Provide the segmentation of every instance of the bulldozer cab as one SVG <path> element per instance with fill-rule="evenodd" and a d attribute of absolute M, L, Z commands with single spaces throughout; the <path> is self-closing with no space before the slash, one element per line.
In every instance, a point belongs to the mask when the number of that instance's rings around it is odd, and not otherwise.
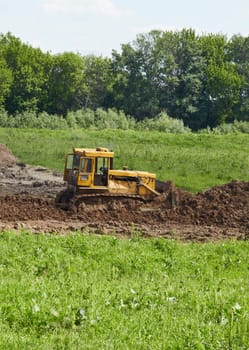
<path fill-rule="evenodd" d="M 97 148 L 95 149 L 73 149 L 73 153 L 66 154 L 66 158 L 64 172 L 64 181 L 68 182 L 68 185 L 78 188 L 108 188 L 108 172 L 112 167 L 113 153 L 104 148 Z"/>

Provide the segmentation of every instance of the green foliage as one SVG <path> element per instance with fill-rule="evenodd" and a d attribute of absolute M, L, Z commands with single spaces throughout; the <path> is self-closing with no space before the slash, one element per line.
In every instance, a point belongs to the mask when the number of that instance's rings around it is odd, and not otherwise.
<path fill-rule="evenodd" d="M 185 127 L 182 120 L 176 119 L 169 117 L 164 111 L 154 118 L 150 119 L 146 118 L 142 121 L 138 123 L 137 122 L 138 129 L 143 130 L 155 130 L 168 133 L 177 133 L 181 134 L 182 133 L 187 133 L 191 130 L 187 127 Z"/>
<path fill-rule="evenodd" d="M 176 65 L 174 74 L 177 77 L 178 83 L 177 87 L 165 106 L 169 113 L 175 117 L 184 121 L 184 123 L 194 129 L 198 129 L 202 123 L 202 115 L 199 110 L 199 101 L 202 95 L 203 85 L 203 72 L 205 71 L 206 63 L 205 57 L 201 48 L 198 36 L 196 35 L 194 30 L 190 29 L 188 30 L 184 30 L 172 34 L 173 38 L 173 46 L 171 42 L 169 47 L 165 47 L 166 50 L 170 50 L 173 53 Z"/>
<path fill-rule="evenodd" d="M 139 130 L 141 131 L 145 130 L 158 131 L 168 133 L 178 133 L 178 134 L 191 132 L 190 128 L 185 126 L 182 120 L 169 117 L 165 111 L 159 114 L 154 118 L 146 118 L 138 122 L 133 118 L 124 114 L 124 112 L 113 109 L 104 110 L 99 108 L 95 111 L 88 109 L 81 109 L 74 112 L 68 112 L 65 118 L 57 115 L 50 115 L 46 112 L 38 113 L 31 111 L 27 111 L 22 113 L 18 113 L 14 116 L 8 116 L 7 112 L 3 109 L 0 109 L 0 127 L 9 128 L 25 128 L 48 129 L 78 129 L 76 128 L 104 130 L 105 129 Z M 233 123 L 224 123 L 217 127 L 212 129 L 208 128 L 199 130 L 199 133 L 204 133 L 225 134 L 237 132 L 245 133 L 249 133 L 248 122 L 235 120 Z"/>
<path fill-rule="evenodd" d="M 95 125 L 95 115 L 93 110 L 87 109 L 86 110 L 82 109 L 74 112 L 69 112 L 66 117 L 67 122 L 70 128 L 71 127 L 77 127 L 85 129 L 90 129 L 94 127 Z"/>
<path fill-rule="evenodd" d="M 4 104 L 6 109 L 10 113 L 22 112 L 26 110 L 37 110 L 39 104 L 43 101 L 47 86 L 49 67 L 49 55 L 43 54 L 41 50 L 32 48 L 31 46 L 21 43 L 23 42 L 9 33 L 5 36 L 0 34 L 0 53 L 3 57 L 9 70 L 11 75 L 11 79 L 9 79 L 10 86 L 8 88 L 9 92 L 5 99 Z"/>
<path fill-rule="evenodd" d="M 0 349 L 7 349 L 121 349 L 173 349 L 238 349 L 245 350 L 249 347 L 248 334 L 249 321 L 248 314 L 248 242 L 229 242 L 202 244 L 182 244 L 175 241 L 162 239 L 146 240 L 137 237 L 120 241 L 114 237 L 98 237 L 93 235 L 73 233 L 64 236 L 48 235 L 35 235 L 22 232 L 18 234 L 6 231 L 0 234 L 0 246 L 1 250 L 0 267 L 1 288 L 0 299 Z"/>
<path fill-rule="evenodd" d="M 0 48 L 0 106 L 1 108 L 4 104 L 6 98 L 9 94 L 11 89 L 12 81 L 13 83 L 13 78 L 11 70 L 8 67 L 6 61 L 4 57 L 2 57 L 1 46 Z"/>
<path fill-rule="evenodd" d="M 28 111 L 21 113 L 19 113 L 14 116 L 7 116 L 7 113 L 3 110 L 0 114 L 0 124 L 2 127 L 13 128 L 22 128 L 51 129 L 64 129 L 68 128 L 67 122 L 63 117 L 55 115 L 50 115 L 45 112 L 37 114 L 32 111 Z"/>
<path fill-rule="evenodd" d="M 0 108 L 0 127 L 4 127 L 3 128 L 11 126 L 9 124 L 9 118 L 7 112 L 2 108 Z"/>
<path fill-rule="evenodd" d="M 200 191 L 215 185 L 222 184 L 235 180 L 249 181 L 249 165 L 248 160 L 249 138 L 247 134 L 236 133 L 224 135 L 203 133 L 197 134 L 190 133 L 184 134 L 172 134 L 155 131 L 142 131 L 110 129 L 100 130 L 88 130 L 76 129 L 61 130 L 9 129 L 0 129 L 0 142 L 6 144 L 23 163 L 41 165 L 56 170 L 63 171 L 65 153 L 71 151 L 73 147 L 84 147 L 89 148 L 102 146 L 114 150 L 115 154 L 114 166 L 118 169 L 126 165 L 131 169 L 148 171 L 156 173 L 158 179 L 165 180 L 171 180 L 178 186 L 194 192 Z"/>
<path fill-rule="evenodd" d="M 222 135 L 226 134 L 237 133 L 242 133 L 249 134 L 249 122 L 245 121 L 240 121 L 236 120 L 232 123 L 224 123 L 211 130 L 210 128 L 199 130 L 198 134 L 199 133 L 210 133 Z"/>
<path fill-rule="evenodd" d="M 243 121 L 235 121 L 234 123 L 230 124 L 222 124 L 217 127 L 213 129 L 213 133 L 216 134 L 227 134 L 231 133 L 240 132 L 249 134 L 249 122 Z"/>
<path fill-rule="evenodd" d="M 0 127 L 13 128 L 19 128 L 54 129 L 82 128 L 87 129 L 96 129 L 100 130 L 109 128 L 110 129 L 121 129 L 126 130 L 130 128 L 134 128 L 136 124 L 133 118 L 113 109 L 104 110 L 99 108 L 95 112 L 89 109 L 83 110 L 83 109 L 73 112 L 69 112 L 64 119 L 64 117 L 57 115 L 52 115 L 45 112 L 39 113 L 32 111 L 27 111 L 22 113 L 18 113 L 13 116 L 8 116 L 7 112 L 3 110 L 0 110 Z"/>
<path fill-rule="evenodd" d="M 78 54 L 70 53 L 64 53 L 53 56 L 52 61 L 52 65 L 48 83 L 48 105 L 46 111 L 53 114 L 61 114 L 65 115 L 67 111 L 80 109 L 81 105 L 81 95 L 85 93 L 86 87 L 82 77 L 84 66 L 82 57 Z"/>
<path fill-rule="evenodd" d="M 113 77 L 113 73 L 111 67 L 111 61 L 109 58 L 97 57 L 90 55 L 83 58 L 84 66 L 84 82 L 86 86 L 85 96 L 81 96 L 82 104 L 83 107 L 86 108 L 96 109 L 102 107 L 110 107 L 108 100 L 112 91 Z"/>
<path fill-rule="evenodd" d="M 235 131 L 242 132 L 240 133 L 245 133 L 249 134 L 249 121 L 239 121 L 235 120 L 233 124 L 235 128 Z"/>
<path fill-rule="evenodd" d="M 111 58 L 84 56 L 70 52 L 53 55 L 31 47 L 9 33 L 0 35 L 0 108 L 5 108 L 9 115 L 22 114 L 26 111 L 66 116 L 66 123 L 70 128 L 85 127 L 97 128 L 114 127 L 129 128 L 135 123 L 130 119 L 124 120 L 123 113 L 127 116 L 131 115 L 138 121 L 154 118 L 164 111 L 179 120 L 194 131 L 206 128 L 214 128 L 225 123 L 232 123 L 236 120 L 241 121 L 248 121 L 249 101 L 249 38 L 237 35 L 228 40 L 225 35 L 213 34 L 198 36 L 193 29 L 184 29 L 178 32 L 154 30 L 148 33 L 139 34 L 133 42 L 122 45 L 120 54 L 114 50 Z M 157 128 L 158 120 L 150 127 Z M 79 110 L 84 110 L 84 116 L 80 116 Z M 58 125 L 65 124 L 60 117 Z M 90 110 L 94 111 L 94 122 L 92 122 L 93 116 Z M 77 116 L 69 113 L 77 111 Z M 53 124 L 57 124 L 53 116 Z"/>
<path fill-rule="evenodd" d="M 121 129 L 126 130 L 130 128 L 134 127 L 135 123 L 134 118 L 133 120 L 130 116 L 126 116 L 123 112 L 119 112 L 110 108 L 107 112 L 101 109 L 97 109 L 95 113 L 95 125 L 98 130 L 105 129 Z"/>

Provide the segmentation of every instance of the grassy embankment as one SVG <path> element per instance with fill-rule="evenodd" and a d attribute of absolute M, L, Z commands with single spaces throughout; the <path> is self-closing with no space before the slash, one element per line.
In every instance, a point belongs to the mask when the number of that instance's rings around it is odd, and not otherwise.
<path fill-rule="evenodd" d="M 119 240 L 113 237 L 101 237 L 75 234 L 64 236 L 44 235 L 33 235 L 23 232 L 19 235 L 9 232 L 2 232 L 0 236 L 1 255 L 0 260 L 0 348 L 13 350 L 26 349 L 38 350 L 57 349 L 83 350 L 92 349 L 112 350 L 181 349 L 210 349 L 214 350 L 235 349 L 245 350 L 249 348 L 249 329 L 248 252 L 249 246 L 248 242 L 230 242 L 201 244 L 183 244 L 169 240 L 148 240 L 134 237 L 129 240 Z"/>
<path fill-rule="evenodd" d="M 143 132 L 112 130 L 95 131 L 83 130 L 68 130 L 64 131 L 5 129 L 0 129 L 0 142 L 6 144 L 22 162 L 41 165 L 58 170 L 63 170 L 64 157 L 65 153 L 72 150 L 72 147 L 91 147 L 102 146 L 115 150 L 115 167 L 119 168 L 126 164 L 131 169 L 151 171 L 156 173 L 158 178 L 162 180 L 172 180 L 178 186 L 194 192 L 202 190 L 208 187 L 225 183 L 235 179 L 249 181 L 249 136 L 245 134 L 218 135 L 202 134 L 173 135 L 156 132 Z"/>

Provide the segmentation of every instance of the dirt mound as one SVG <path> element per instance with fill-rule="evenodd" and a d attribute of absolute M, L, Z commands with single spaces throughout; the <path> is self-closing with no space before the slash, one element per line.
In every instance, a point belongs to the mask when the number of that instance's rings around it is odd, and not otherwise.
<path fill-rule="evenodd" d="M 152 203 L 146 204 L 140 204 L 136 207 L 128 205 L 118 205 L 119 201 L 112 203 L 108 202 L 97 205 L 79 207 L 77 211 L 64 211 L 54 207 L 54 198 L 49 198 L 47 192 L 33 197 L 30 193 L 5 196 L 0 198 L 0 228 L 8 227 L 17 228 L 23 227 L 36 232 L 65 232 L 69 230 L 83 230 L 87 229 L 99 233 L 115 233 L 119 235 L 129 235 L 139 232 L 146 236 L 175 237 L 182 240 L 189 240 L 202 241 L 229 238 L 247 238 L 249 233 L 249 183 L 235 181 L 228 184 L 216 187 L 196 195 L 174 188 L 169 193 L 164 193 Z"/>
<path fill-rule="evenodd" d="M 187 215 L 192 218 L 193 223 L 197 224 L 216 225 L 230 227 L 237 227 L 241 226 L 246 227 L 249 225 L 249 183 L 247 182 L 234 181 L 225 185 L 216 187 L 192 197 L 187 200 L 183 200 L 180 206 L 179 211 L 185 215 Z"/>
<path fill-rule="evenodd" d="M 4 144 L 0 144 L 0 166 L 9 166 L 15 164 L 16 164 L 17 160 L 15 156 L 12 153 Z"/>
<path fill-rule="evenodd" d="M 64 220 L 66 217 L 66 212 L 60 211 L 57 210 L 54 205 L 54 200 L 52 199 L 39 198 L 24 194 L 17 194 L 19 195 L 0 197 L 0 220 L 5 221 L 12 221 L 41 220 L 54 219 L 60 220 Z"/>

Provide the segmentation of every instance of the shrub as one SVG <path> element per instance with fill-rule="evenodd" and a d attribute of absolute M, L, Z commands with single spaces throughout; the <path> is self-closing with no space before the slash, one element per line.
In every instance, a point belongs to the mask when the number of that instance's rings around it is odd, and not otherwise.
<path fill-rule="evenodd" d="M 100 108 L 96 110 L 95 115 L 95 125 L 98 130 L 109 128 L 110 129 L 121 129 L 126 130 L 131 128 L 135 126 L 135 121 L 132 117 L 128 116 L 125 115 L 122 111 L 120 112 L 114 109 L 109 109 L 106 111 Z"/>
<path fill-rule="evenodd" d="M 211 129 L 208 127 L 205 129 L 199 130 L 198 133 L 209 133 L 221 135 L 226 134 L 234 133 L 238 132 L 243 133 L 249 133 L 249 122 L 247 121 L 238 121 L 236 120 L 232 123 L 224 124 L 226 123 L 224 123 L 220 125 L 213 129 Z"/>
<path fill-rule="evenodd" d="M 4 109 L 0 109 L 0 126 L 3 127 L 8 127 L 8 120 L 9 118 L 7 113 Z"/>
<path fill-rule="evenodd" d="M 249 121 L 239 121 L 235 120 L 234 125 L 237 131 L 244 133 L 248 133 L 249 135 Z"/>
<path fill-rule="evenodd" d="M 70 127 L 82 128 L 86 129 L 90 129 L 95 127 L 94 113 L 95 112 L 89 109 L 81 109 L 73 112 L 68 112 L 66 119 L 69 126 Z"/>
<path fill-rule="evenodd" d="M 66 129 L 68 128 L 68 124 L 66 119 L 61 116 L 57 115 L 49 115 L 48 113 L 44 112 L 38 114 L 38 118 L 40 126 L 36 127 L 39 128 L 45 128 L 54 130 L 57 129 Z"/>
<path fill-rule="evenodd" d="M 30 110 L 13 115 L 9 115 L 4 109 L 0 109 L 0 127 L 7 128 L 25 128 L 48 129 L 65 129 L 70 128 L 74 129 L 78 128 L 87 129 L 95 129 L 99 130 L 108 129 L 117 129 L 126 130 L 130 129 L 145 130 L 153 130 L 168 133 L 181 134 L 191 132 L 190 128 L 184 125 L 183 121 L 168 116 L 166 112 L 162 112 L 154 118 L 146 118 L 143 120 L 138 122 L 132 117 L 126 114 L 122 111 L 118 111 L 115 109 L 108 109 L 107 111 L 101 108 L 99 108 L 95 111 L 88 109 L 83 109 L 68 112 L 65 118 L 63 116 L 55 115 L 51 115 L 46 112 L 37 113 L 37 112 Z M 234 123 L 226 124 L 222 124 L 213 129 L 208 128 L 197 131 L 198 133 L 219 134 L 227 134 L 236 132 L 245 133 L 249 133 L 249 121 L 239 121 L 235 120 Z"/>
<path fill-rule="evenodd" d="M 138 123 L 138 129 L 143 130 L 145 129 L 150 130 L 155 130 L 168 133 L 187 133 L 191 131 L 190 128 L 184 126 L 184 124 L 182 120 L 177 119 L 169 117 L 166 112 L 162 112 L 159 114 L 154 118 L 148 119 L 150 118 L 146 118 L 142 121 Z"/>
<path fill-rule="evenodd" d="M 36 128 L 37 126 L 37 117 L 35 112 L 31 111 L 28 111 L 24 112 L 18 113 L 14 116 L 10 116 L 9 119 L 9 127 L 22 128 Z"/>

